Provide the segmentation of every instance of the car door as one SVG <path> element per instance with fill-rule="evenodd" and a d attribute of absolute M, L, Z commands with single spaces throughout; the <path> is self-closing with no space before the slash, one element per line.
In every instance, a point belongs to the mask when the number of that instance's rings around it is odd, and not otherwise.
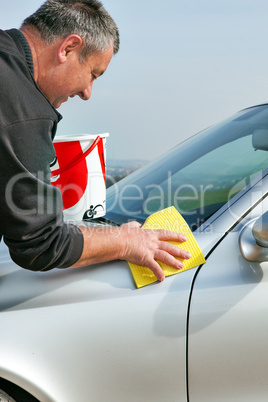
<path fill-rule="evenodd" d="M 245 230 L 252 237 L 251 227 L 255 220 L 268 210 L 267 189 L 267 176 L 256 186 L 251 188 L 237 203 L 218 218 L 212 225 L 215 231 L 222 231 L 222 237 L 217 246 L 210 252 L 206 262 L 197 274 L 193 286 L 189 312 L 188 335 L 188 394 L 190 402 L 229 401 L 257 402 L 267 401 L 268 387 L 268 261 L 260 262 L 246 260 L 241 253 L 241 247 L 245 241 Z"/>

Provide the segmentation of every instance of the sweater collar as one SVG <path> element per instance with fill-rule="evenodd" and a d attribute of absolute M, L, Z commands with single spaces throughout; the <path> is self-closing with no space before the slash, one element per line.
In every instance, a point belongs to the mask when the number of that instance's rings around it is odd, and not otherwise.
<path fill-rule="evenodd" d="M 34 77 L 34 71 L 32 55 L 30 47 L 25 37 L 20 30 L 16 29 L 11 29 L 7 31 L 6 31 L 11 37 L 16 38 L 19 42 L 24 52 L 27 64 L 31 72 L 33 77 Z M 62 120 L 62 115 L 55 109 L 53 105 L 51 105 L 55 111 L 58 117 L 58 121 Z"/>
<path fill-rule="evenodd" d="M 13 34 L 19 41 L 24 51 L 27 64 L 32 74 L 34 75 L 34 71 L 33 64 L 32 55 L 30 47 L 25 37 L 20 30 L 16 29 L 12 29 L 8 31 L 11 35 Z"/>

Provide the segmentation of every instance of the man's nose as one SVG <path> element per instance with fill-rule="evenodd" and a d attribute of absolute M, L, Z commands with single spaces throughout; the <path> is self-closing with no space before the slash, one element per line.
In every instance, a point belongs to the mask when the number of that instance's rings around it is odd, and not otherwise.
<path fill-rule="evenodd" d="M 78 94 L 81 99 L 87 101 L 85 100 L 89 100 L 91 96 L 92 88 L 92 86 L 90 86 L 83 91 Z"/>

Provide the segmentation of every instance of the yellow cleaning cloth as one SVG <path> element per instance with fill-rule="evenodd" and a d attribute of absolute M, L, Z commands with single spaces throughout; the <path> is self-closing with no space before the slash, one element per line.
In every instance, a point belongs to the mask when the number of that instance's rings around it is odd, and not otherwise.
<path fill-rule="evenodd" d="M 162 229 L 169 230 L 183 234 L 187 237 L 187 241 L 183 243 L 175 242 L 169 242 L 176 245 L 182 249 L 186 250 L 191 254 L 191 258 L 187 260 L 180 259 L 184 265 L 182 269 L 178 270 L 160 261 L 157 261 L 162 268 L 166 276 L 173 275 L 195 267 L 206 262 L 204 257 L 189 227 L 184 219 L 173 206 L 153 214 L 147 218 L 142 228 L 147 229 L 155 229 L 153 230 Z M 137 288 L 142 287 L 157 281 L 157 278 L 149 268 L 130 263 L 129 265 L 136 284 Z"/>

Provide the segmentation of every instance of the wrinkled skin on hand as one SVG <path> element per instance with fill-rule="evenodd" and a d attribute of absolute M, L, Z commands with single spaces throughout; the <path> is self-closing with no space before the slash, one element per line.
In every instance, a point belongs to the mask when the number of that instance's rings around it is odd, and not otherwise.
<path fill-rule="evenodd" d="M 165 277 L 164 272 L 156 260 L 161 261 L 177 269 L 183 268 L 183 263 L 175 258 L 190 259 L 190 254 L 186 251 L 181 249 L 175 245 L 168 242 L 169 241 L 183 242 L 187 240 L 183 234 L 179 234 L 171 231 L 163 230 L 157 230 L 141 229 L 141 225 L 137 222 L 131 222 L 121 226 L 122 234 L 126 239 L 125 246 L 122 252 L 121 258 L 129 262 L 148 267 L 156 276 L 158 280 L 163 281 Z"/>

